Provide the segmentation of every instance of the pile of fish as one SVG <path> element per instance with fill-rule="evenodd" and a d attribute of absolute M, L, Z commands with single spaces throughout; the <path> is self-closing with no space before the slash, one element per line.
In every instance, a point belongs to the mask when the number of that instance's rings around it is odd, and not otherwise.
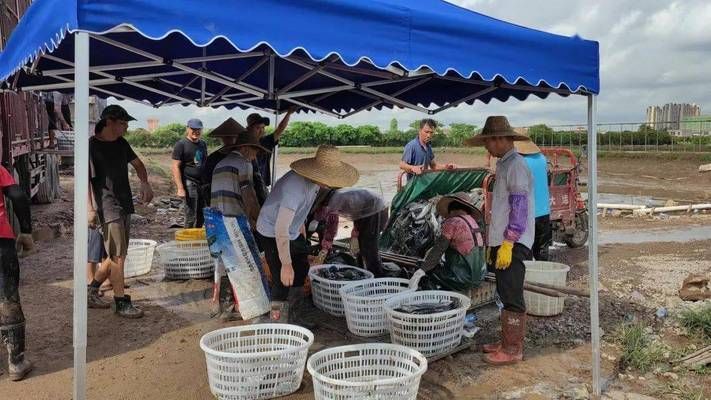
<path fill-rule="evenodd" d="M 404 304 L 393 310 L 396 311 L 408 314 L 424 315 L 433 314 L 454 310 L 460 307 L 460 300 L 455 298 L 455 299 L 446 301 L 411 304 Z"/>
<path fill-rule="evenodd" d="M 332 265 L 328 268 L 324 268 L 317 271 L 318 276 L 322 278 L 334 281 L 354 281 L 367 279 L 368 277 L 365 272 L 361 269 L 353 267 L 339 267 L 335 265 Z"/>
<path fill-rule="evenodd" d="M 436 236 L 439 233 L 440 225 L 437 219 L 436 210 L 436 203 L 434 199 L 429 201 L 412 202 L 401 210 L 392 224 L 390 231 L 393 241 L 388 251 L 397 254 L 422 258 L 433 244 Z"/>

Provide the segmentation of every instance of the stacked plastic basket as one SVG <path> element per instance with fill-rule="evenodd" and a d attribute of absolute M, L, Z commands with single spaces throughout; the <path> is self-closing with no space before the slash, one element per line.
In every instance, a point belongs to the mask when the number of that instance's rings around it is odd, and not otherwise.
<path fill-rule="evenodd" d="M 144 275 L 150 272 L 153 260 L 154 252 L 156 248 L 157 242 L 145 239 L 130 239 L 125 265 L 124 276 L 125 278 L 129 278 Z"/>
<path fill-rule="evenodd" d="M 405 292 L 415 292 L 416 286 L 411 289 L 409 280 L 399 278 L 377 278 L 348 284 L 339 290 L 342 300 L 349 331 L 358 336 L 369 337 L 381 336 L 387 333 L 386 319 L 383 307 L 385 301 L 397 294 Z"/>
<path fill-rule="evenodd" d="M 205 354 L 209 384 L 212 393 L 219 399 L 268 399 L 287 395 L 298 390 L 302 380 L 309 347 L 313 344 L 314 336 L 310 331 L 298 326 L 286 324 L 255 324 L 221 329 L 208 333 L 201 338 L 200 345 Z"/>
<path fill-rule="evenodd" d="M 378 343 L 337 347 L 323 350 L 310 357 L 307 364 L 308 371 L 312 375 L 315 399 L 320 400 L 383 399 L 416 400 L 421 377 L 427 369 L 427 359 L 417 351 L 399 345 Z"/>
<path fill-rule="evenodd" d="M 160 257 L 160 261 L 165 270 L 165 275 L 167 279 L 201 279 L 213 277 L 214 271 L 214 262 L 210 254 L 207 241 L 203 240 L 195 241 L 172 241 L 161 245 L 157 247 Z"/>
<path fill-rule="evenodd" d="M 326 264 L 322 265 L 314 266 L 309 270 L 309 276 L 311 283 L 311 288 L 312 298 L 315 306 L 321 310 L 338 317 L 343 317 L 345 313 L 342 299 L 339 290 L 343 287 L 354 282 L 349 280 L 334 280 L 325 278 L 320 275 L 320 271 L 330 269 L 335 269 L 341 271 L 352 270 L 364 274 L 366 280 L 373 279 L 374 275 L 371 272 L 352 266 L 340 264 Z"/>
<path fill-rule="evenodd" d="M 460 344 L 463 331 L 465 314 L 471 303 L 470 299 L 466 296 L 458 293 L 446 291 L 421 291 L 417 292 L 406 292 L 395 296 L 386 301 L 383 307 L 385 311 L 392 342 L 417 350 L 427 357 L 430 357 L 445 353 L 455 348 Z M 446 311 L 423 314 L 415 314 L 402 311 L 403 306 L 423 305 L 424 304 L 453 304 L 454 308 Z"/>

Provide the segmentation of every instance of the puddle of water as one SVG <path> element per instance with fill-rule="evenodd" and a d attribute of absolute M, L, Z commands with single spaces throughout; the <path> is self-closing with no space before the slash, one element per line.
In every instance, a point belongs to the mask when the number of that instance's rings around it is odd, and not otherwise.
<path fill-rule="evenodd" d="M 599 245 L 616 244 L 634 244 L 658 242 L 685 242 L 711 239 L 711 226 L 695 226 L 681 229 L 665 230 L 648 230 L 644 231 L 634 230 L 622 230 L 602 232 L 599 239 Z"/>

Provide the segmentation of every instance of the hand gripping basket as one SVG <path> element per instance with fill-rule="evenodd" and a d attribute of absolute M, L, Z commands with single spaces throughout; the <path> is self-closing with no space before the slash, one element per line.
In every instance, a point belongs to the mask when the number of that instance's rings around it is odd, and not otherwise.
<path fill-rule="evenodd" d="M 364 337 L 380 336 L 387 333 L 385 314 L 383 310 L 383 303 L 388 299 L 399 293 L 416 291 L 416 287 L 410 289 L 409 280 L 400 278 L 377 278 L 368 280 L 354 282 L 342 287 L 339 291 L 342 299 L 348 328 L 353 334 Z"/>
<path fill-rule="evenodd" d="M 369 271 L 348 265 L 340 264 L 325 264 L 311 267 L 309 271 L 309 276 L 311 283 L 312 298 L 315 306 L 321 310 L 338 317 L 344 316 L 344 312 L 343 303 L 339 292 L 340 288 L 354 282 L 350 280 L 332 280 L 321 277 L 317 272 L 323 269 L 328 269 L 334 266 L 339 269 L 356 269 L 362 272 L 366 275 L 366 279 L 373 279 L 374 275 Z"/>
<path fill-rule="evenodd" d="M 383 343 L 371 343 L 329 348 L 312 355 L 307 362 L 307 368 L 313 379 L 315 400 L 364 400 L 377 399 L 416 400 L 421 377 L 427 369 L 427 359 L 417 351 L 398 345 Z"/>
<path fill-rule="evenodd" d="M 201 279 L 213 277 L 214 271 L 214 262 L 210 254 L 207 241 L 174 241 L 163 244 L 157 247 L 160 256 L 160 260 L 165 270 L 165 276 L 169 279 Z"/>
<path fill-rule="evenodd" d="M 127 255 L 125 263 L 124 276 L 126 278 L 130 278 L 146 274 L 150 272 L 153 260 L 154 253 L 157 243 L 156 241 L 143 239 L 130 239 Z"/>
<path fill-rule="evenodd" d="M 471 303 L 468 297 L 458 293 L 446 291 L 421 291 L 417 292 L 407 292 L 393 296 L 383 304 L 392 342 L 417 350 L 427 357 L 445 353 L 455 348 L 460 344 L 463 328 L 465 314 Z M 441 302 L 455 300 L 459 300 L 459 307 L 452 310 L 430 314 L 424 314 L 420 315 L 401 312 L 394 310 L 404 305 Z"/>
<path fill-rule="evenodd" d="M 255 324 L 225 328 L 207 333 L 200 339 L 200 347 L 205 353 L 210 391 L 219 399 L 244 400 L 269 399 L 290 394 L 298 390 L 302 380 L 309 347 L 313 344 L 314 336 L 310 331 L 298 326 L 287 324 Z"/>

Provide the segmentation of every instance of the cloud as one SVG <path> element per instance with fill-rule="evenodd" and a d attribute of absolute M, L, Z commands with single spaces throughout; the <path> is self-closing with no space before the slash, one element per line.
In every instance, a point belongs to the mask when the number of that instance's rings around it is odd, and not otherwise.
<path fill-rule="evenodd" d="M 581 0 L 549 0 L 542 2 L 523 0 L 450 0 L 455 4 L 506 21 L 562 35 L 578 34 L 584 38 L 598 41 L 600 45 L 601 63 L 601 91 L 598 108 L 600 122 L 638 122 L 644 120 L 647 105 L 671 102 L 692 102 L 698 104 L 711 115 L 711 92 L 707 75 L 711 68 L 711 1 L 701 0 L 668 1 L 664 0 L 602 0 L 594 2 Z M 438 114 L 435 118 L 447 122 L 465 122 L 481 125 L 488 114 L 507 114 L 515 125 L 546 123 L 553 125 L 585 123 L 585 99 L 576 95 L 565 99 L 552 94 L 546 101 L 533 97 L 523 102 L 513 99 L 505 103 L 493 101 L 487 106 L 478 102 L 471 106 L 463 105 Z M 123 102 L 145 127 L 146 117 L 157 116 L 162 123 L 183 122 L 192 116 L 203 119 L 207 126 L 215 126 L 230 116 L 243 122 L 249 112 L 176 106 L 156 109 L 129 102 Z M 326 123 L 373 124 L 386 128 L 392 118 L 397 118 L 401 126 L 424 116 L 416 111 L 396 109 L 361 113 L 344 120 L 339 120 L 323 115 L 296 115 L 292 120 L 321 121 Z"/>

